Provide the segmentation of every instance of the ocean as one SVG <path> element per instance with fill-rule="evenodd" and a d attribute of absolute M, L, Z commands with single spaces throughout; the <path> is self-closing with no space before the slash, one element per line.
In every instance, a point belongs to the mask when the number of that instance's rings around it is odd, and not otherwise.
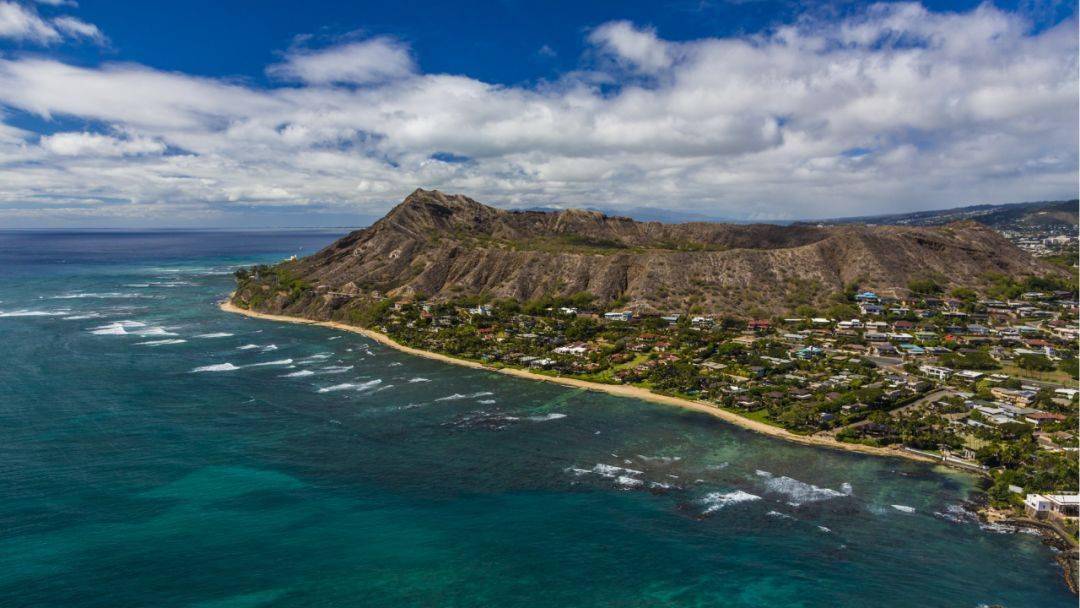
<path fill-rule="evenodd" d="M 313 231 L 0 232 L 0 606 L 129 607 L 553 606 L 837 607 L 846 606 L 1039 607 L 1076 606 L 1050 550 L 1033 535 L 986 529 L 957 509 L 975 482 L 969 475 L 921 464 L 795 445 L 741 430 L 705 415 L 414 358 L 353 334 L 224 314 L 215 304 L 232 289 L 234 268 L 315 252 L 342 232 Z"/>

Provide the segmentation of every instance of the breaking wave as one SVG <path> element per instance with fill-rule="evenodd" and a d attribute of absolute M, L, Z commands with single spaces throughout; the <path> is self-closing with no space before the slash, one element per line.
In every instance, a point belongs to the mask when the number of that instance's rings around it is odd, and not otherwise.
<path fill-rule="evenodd" d="M 568 415 L 561 413 L 550 413 L 548 414 L 532 416 L 527 417 L 527 420 L 538 422 L 541 422 L 566 418 Z"/>
<path fill-rule="evenodd" d="M 97 335 L 124 335 L 128 333 L 127 329 L 131 329 L 145 327 L 145 323 L 127 320 L 123 320 L 105 325 L 91 328 L 90 333 Z M 140 333 L 140 335 L 148 335 L 146 334 Z"/>
<path fill-rule="evenodd" d="M 87 298 L 100 299 L 115 299 L 142 298 L 151 297 L 143 294 L 127 292 L 78 292 L 60 295 L 50 296 L 49 299 L 83 299 Z"/>
<path fill-rule="evenodd" d="M 206 339 L 217 338 L 230 337 L 234 335 L 234 334 L 226 332 L 215 332 L 213 333 L 200 334 L 193 337 L 198 338 L 202 338 Z"/>
<path fill-rule="evenodd" d="M 299 370 L 299 371 L 288 373 L 281 376 L 282 377 L 303 377 L 310 376 L 315 374 L 315 372 L 308 370 Z"/>
<path fill-rule="evenodd" d="M 748 502 L 758 501 L 762 497 L 740 490 L 725 493 L 719 492 L 713 492 L 706 495 L 698 501 L 705 506 L 703 514 L 712 514 L 730 505 Z"/>
<path fill-rule="evenodd" d="M 233 371 L 241 368 L 227 362 L 225 363 L 217 364 L 198 367 L 192 370 L 192 373 L 207 372 L 214 372 Z"/>
<path fill-rule="evenodd" d="M 380 378 L 366 382 L 360 383 L 343 383 L 318 389 L 317 393 L 324 393 L 335 392 L 345 390 L 353 390 L 360 391 L 372 388 L 383 382 Z"/>
<path fill-rule="evenodd" d="M 248 367 L 272 366 L 281 365 L 291 365 L 294 361 L 291 359 L 282 359 L 273 361 L 256 363 L 245 366 Z"/>
<path fill-rule="evenodd" d="M 840 490 L 819 487 L 815 485 L 806 483 L 786 476 L 775 476 L 769 472 L 757 469 L 756 474 L 765 480 L 765 485 L 768 491 L 786 496 L 789 505 L 796 506 L 808 503 L 849 496 L 852 494 L 852 486 L 848 483 L 843 483 Z"/>
<path fill-rule="evenodd" d="M 470 399 L 493 395 L 493 393 L 488 391 L 479 392 L 470 394 L 463 394 L 457 393 L 447 396 L 435 399 L 435 401 L 452 401 L 466 399 Z"/>
<path fill-rule="evenodd" d="M 160 340 L 154 340 L 134 343 L 137 345 L 155 346 L 164 345 L 168 345 L 184 343 L 187 341 L 184 339 L 164 339 Z"/>
<path fill-rule="evenodd" d="M 0 317 L 27 317 L 50 316 L 60 316 L 69 314 L 71 311 L 53 311 L 31 310 L 24 310 L 4 311 L 0 311 Z"/>

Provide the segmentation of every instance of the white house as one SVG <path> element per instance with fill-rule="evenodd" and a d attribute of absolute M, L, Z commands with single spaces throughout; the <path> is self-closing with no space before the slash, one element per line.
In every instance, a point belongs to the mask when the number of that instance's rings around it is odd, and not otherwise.
<path fill-rule="evenodd" d="M 1080 507 L 1080 495 L 1073 493 L 1067 494 L 1027 494 L 1025 501 L 1025 511 L 1029 517 L 1038 518 L 1058 517 L 1063 518 L 1077 518 Z"/>
<path fill-rule="evenodd" d="M 943 381 L 948 379 L 952 374 L 952 370 L 948 368 L 928 365 L 923 365 L 918 368 L 921 372 L 930 377 Z"/>

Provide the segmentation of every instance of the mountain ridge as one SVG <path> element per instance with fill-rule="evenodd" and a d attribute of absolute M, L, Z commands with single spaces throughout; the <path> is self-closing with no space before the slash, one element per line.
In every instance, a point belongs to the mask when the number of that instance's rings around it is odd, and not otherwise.
<path fill-rule="evenodd" d="M 395 298 L 448 300 L 471 296 L 524 300 L 589 293 L 604 305 L 624 305 L 643 312 L 699 311 L 738 315 L 778 314 L 801 305 L 823 306 L 852 284 L 901 297 L 912 280 L 933 280 L 946 290 L 958 287 L 980 289 L 988 282 L 987 272 L 1008 275 L 1060 274 L 1061 270 L 1030 257 L 986 226 L 966 220 L 939 227 L 876 226 L 849 224 L 835 226 L 707 223 L 661 224 L 582 210 L 547 212 L 496 209 L 464 196 L 418 189 L 373 225 L 347 235 L 316 254 L 279 267 L 310 290 L 309 294 L 267 298 L 241 289 L 238 297 L 252 296 L 271 311 L 330 318 L 353 299 Z"/>

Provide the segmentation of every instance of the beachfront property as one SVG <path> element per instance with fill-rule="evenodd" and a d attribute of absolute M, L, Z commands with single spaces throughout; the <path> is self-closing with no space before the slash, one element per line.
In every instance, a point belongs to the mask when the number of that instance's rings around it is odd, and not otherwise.
<path fill-rule="evenodd" d="M 1030 517 L 1040 519 L 1056 518 L 1067 519 L 1076 519 L 1080 513 L 1080 496 L 1076 492 L 1066 494 L 1027 494 L 1024 501 L 1025 513 Z"/>

